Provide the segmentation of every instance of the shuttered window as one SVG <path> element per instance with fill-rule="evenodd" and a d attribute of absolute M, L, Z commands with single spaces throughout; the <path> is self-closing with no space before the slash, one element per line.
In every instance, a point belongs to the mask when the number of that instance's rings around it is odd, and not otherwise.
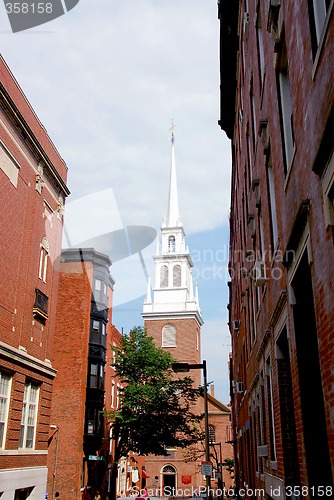
<path fill-rule="evenodd" d="M 173 268 L 173 286 L 176 287 L 180 287 L 181 285 L 181 266 L 179 265 L 175 265 Z"/>
<path fill-rule="evenodd" d="M 162 347 L 176 347 L 176 329 L 172 324 L 168 324 L 163 327 L 162 332 Z"/>
<path fill-rule="evenodd" d="M 168 267 L 165 265 L 163 265 L 160 270 L 160 287 L 163 288 L 167 288 L 168 286 Z"/>

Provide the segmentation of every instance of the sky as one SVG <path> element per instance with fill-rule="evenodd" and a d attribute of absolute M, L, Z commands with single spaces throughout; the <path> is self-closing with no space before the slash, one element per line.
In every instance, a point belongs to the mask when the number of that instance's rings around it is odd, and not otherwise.
<path fill-rule="evenodd" d="M 180 212 L 194 266 L 194 281 L 198 281 L 199 301 L 204 321 L 202 329 L 202 359 L 207 359 L 208 379 L 214 383 L 216 397 L 225 403 L 229 403 L 228 362 L 230 339 L 227 323 L 227 307 L 228 219 L 230 200 L 230 143 L 218 125 L 219 113 L 219 26 L 216 0 L 80 0 L 69 12 L 45 24 L 16 33 L 12 32 L 4 4 L 0 3 L 0 41 L 1 53 L 68 167 L 68 185 L 71 192 L 66 204 L 65 223 L 67 230 L 64 246 L 71 246 L 109 232 L 120 231 L 131 226 L 142 228 L 144 236 L 139 248 L 131 248 L 114 258 L 111 273 L 115 281 L 113 322 L 119 330 L 128 331 L 133 326 L 143 324 L 141 313 L 146 292 L 146 275 L 154 272 L 152 256 L 156 250 L 156 237 L 166 214 L 171 154 L 169 131 L 173 120 L 175 127 L 175 150 Z"/>

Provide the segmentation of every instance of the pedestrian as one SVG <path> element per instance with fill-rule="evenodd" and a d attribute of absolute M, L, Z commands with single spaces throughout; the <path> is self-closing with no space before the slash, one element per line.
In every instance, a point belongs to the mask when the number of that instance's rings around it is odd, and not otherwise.
<path fill-rule="evenodd" d="M 99 490 L 97 490 L 94 497 L 94 500 L 101 500 L 101 498 Z"/>
<path fill-rule="evenodd" d="M 60 497 L 60 493 L 57 491 L 55 494 L 55 500 L 61 500 Z"/>

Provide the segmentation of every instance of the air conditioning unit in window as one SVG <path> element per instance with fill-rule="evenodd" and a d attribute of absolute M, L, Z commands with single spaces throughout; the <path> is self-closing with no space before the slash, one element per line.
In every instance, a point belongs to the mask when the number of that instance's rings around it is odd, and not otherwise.
<path fill-rule="evenodd" d="M 265 285 L 267 281 L 266 270 L 266 265 L 264 261 L 256 261 L 254 266 L 253 269 L 253 278 L 255 281 L 255 285 L 258 286 L 263 286 Z"/>
<path fill-rule="evenodd" d="M 234 331 L 238 331 L 240 327 L 240 321 L 237 320 L 233 320 L 233 329 Z"/>
<path fill-rule="evenodd" d="M 243 383 L 241 382 L 232 381 L 232 385 L 233 391 L 234 393 L 241 394 L 244 392 L 243 387 Z"/>
<path fill-rule="evenodd" d="M 249 14 L 250 13 L 246 12 L 244 14 L 244 30 L 245 36 L 247 39 L 248 34 L 249 24 Z"/>
<path fill-rule="evenodd" d="M 257 446 L 257 453 L 259 457 L 268 457 L 268 447 L 267 445 Z"/>

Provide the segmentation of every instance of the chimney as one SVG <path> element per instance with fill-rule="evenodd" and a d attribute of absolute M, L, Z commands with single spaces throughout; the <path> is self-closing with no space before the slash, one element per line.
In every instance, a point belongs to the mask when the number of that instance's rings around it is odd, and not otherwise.
<path fill-rule="evenodd" d="M 214 396 L 214 384 L 211 384 L 210 387 L 210 393 L 213 398 Z"/>

